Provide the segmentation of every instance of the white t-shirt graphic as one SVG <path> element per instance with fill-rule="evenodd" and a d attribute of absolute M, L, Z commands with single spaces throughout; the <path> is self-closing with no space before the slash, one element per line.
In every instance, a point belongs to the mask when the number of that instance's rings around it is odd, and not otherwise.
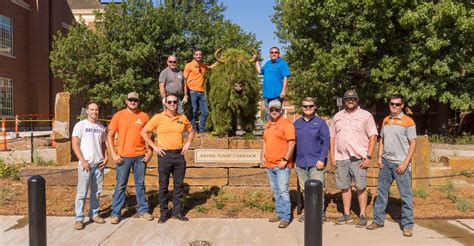
<path fill-rule="evenodd" d="M 85 159 L 91 164 L 97 164 L 103 161 L 104 158 L 102 150 L 102 143 L 106 141 L 106 128 L 102 124 L 98 123 L 92 123 L 86 119 L 77 123 L 74 127 L 72 135 L 73 137 L 77 137 L 81 140 L 80 143 L 80 148 Z M 81 165 L 80 160 L 78 165 Z"/>

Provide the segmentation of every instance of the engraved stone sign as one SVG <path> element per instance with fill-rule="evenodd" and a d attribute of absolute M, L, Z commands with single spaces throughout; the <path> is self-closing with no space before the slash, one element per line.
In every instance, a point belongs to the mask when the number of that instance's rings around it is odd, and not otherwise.
<path fill-rule="evenodd" d="M 199 163 L 260 163 L 261 149 L 195 149 L 194 154 L 195 152 L 194 162 Z"/>

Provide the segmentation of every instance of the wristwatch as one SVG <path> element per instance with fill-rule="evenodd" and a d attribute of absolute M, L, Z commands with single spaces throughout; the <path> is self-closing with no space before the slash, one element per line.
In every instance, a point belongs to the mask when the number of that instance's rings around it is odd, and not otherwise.
<path fill-rule="evenodd" d="M 372 158 L 372 156 L 371 155 L 367 155 L 366 158 L 366 159 L 371 160 Z"/>

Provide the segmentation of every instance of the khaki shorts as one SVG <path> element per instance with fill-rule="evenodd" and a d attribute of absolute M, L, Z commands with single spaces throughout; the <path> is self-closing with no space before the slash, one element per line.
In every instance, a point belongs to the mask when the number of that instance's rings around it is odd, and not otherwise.
<path fill-rule="evenodd" d="M 366 188 L 367 180 L 367 168 L 361 168 L 359 167 L 363 159 L 348 159 L 346 160 L 337 160 L 336 163 L 337 167 L 336 168 L 336 185 L 338 189 L 347 189 L 351 187 L 353 181 L 355 182 L 355 186 L 358 190 L 362 190 Z"/>

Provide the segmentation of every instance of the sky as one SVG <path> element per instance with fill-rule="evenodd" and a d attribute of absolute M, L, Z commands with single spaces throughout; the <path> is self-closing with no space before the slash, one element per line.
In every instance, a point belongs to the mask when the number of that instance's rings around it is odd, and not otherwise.
<path fill-rule="evenodd" d="M 255 33 L 257 40 L 262 41 L 261 51 L 264 62 L 270 59 L 269 56 L 269 49 L 274 46 L 281 47 L 283 46 L 278 40 L 275 34 L 276 28 L 275 24 L 270 20 L 274 12 L 273 5 L 275 4 L 274 0 L 221 0 L 226 7 L 226 10 L 224 14 L 225 18 L 241 26 L 244 31 Z M 283 49 L 281 53 L 284 53 Z"/>

